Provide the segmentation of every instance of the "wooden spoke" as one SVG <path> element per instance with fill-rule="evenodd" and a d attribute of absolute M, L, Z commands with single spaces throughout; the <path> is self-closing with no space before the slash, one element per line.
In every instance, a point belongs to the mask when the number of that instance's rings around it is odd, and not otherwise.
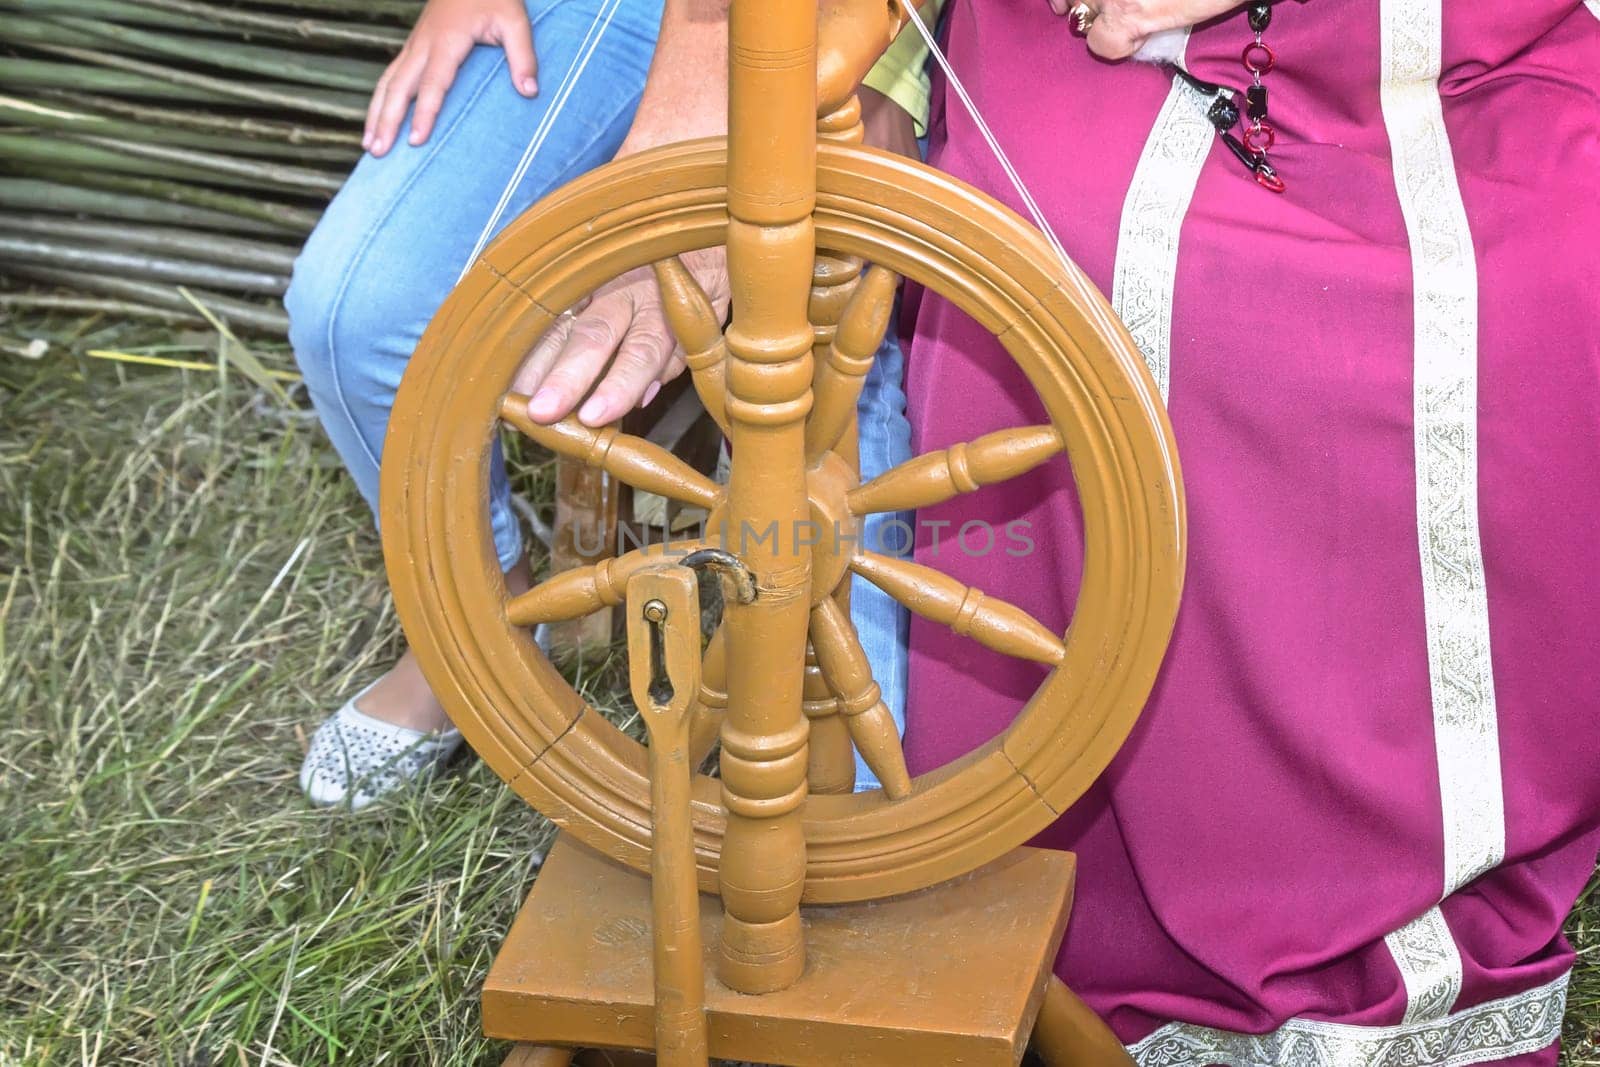
<path fill-rule="evenodd" d="M 717 741 L 727 704 L 726 681 L 726 633 L 720 625 L 712 635 L 703 655 L 699 698 L 691 720 L 689 753 L 692 767 L 698 768 L 704 763 Z"/>
<path fill-rule="evenodd" d="M 900 799 L 910 795 L 910 779 L 895 723 L 881 697 L 881 690 L 872 677 L 870 664 L 846 612 L 830 596 L 811 609 L 810 635 L 819 666 L 837 698 L 852 740 L 891 798 Z"/>
<path fill-rule="evenodd" d="M 840 714 L 840 705 L 816 659 L 815 650 L 808 645 L 803 686 L 803 711 L 810 723 L 808 746 L 808 789 L 813 794 L 847 794 L 853 792 L 855 781 L 855 756 L 846 718 Z"/>
<path fill-rule="evenodd" d="M 623 602 L 628 578 L 642 567 L 676 559 L 705 546 L 705 542 L 698 540 L 683 540 L 648 546 L 595 564 L 562 572 L 507 601 L 507 618 L 515 625 L 525 627 L 574 619 Z"/>
<path fill-rule="evenodd" d="M 662 297 L 664 315 L 685 356 L 694 386 L 705 409 L 726 434 L 728 430 L 725 377 L 727 352 L 720 321 L 709 298 L 678 257 L 672 257 L 652 265 Z"/>
<path fill-rule="evenodd" d="M 1019 476 L 1063 451 L 1063 444 L 1053 426 L 1041 425 L 1001 430 L 942 450 L 918 456 L 897 466 L 847 493 L 847 505 L 854 515 L 915 509 L 931 506 L 984 486 Z"/>
<path fill-rule="evenodd" d="M 867 271 L 847 304 L 826 357 L 817 365 L 813 386 L 813 407 L 806 426 L 807 460 L 811 462 L 838 443 L 855 413 L 857 401 L 865 377 L 888 328 L 898 276 L 885 268 L 874 266 Z"/>
<path fill-rule="evenodd" d="M 846 308 L 861 279 L 863 262 L 859 257 L 841 255 L 828 252 L 818 252 L 813 261 L 811 288 L 807 305 L 807 316 L 813 328 L 814 354 L 819 360 L 825 357 Z"/>
<path fill-rule="evenodd" d="M 925 565 L 864 551 L 853 558 L 849 569 L 869 580 L 911 610 L 1004 654 L 1057 667 L 1066 653 L 1063 639 L 1021 608 L 987 595 Z"/>
<path fill-rule="evenodd" d="M 547 426 L 534 422 L 527 413 L 528 397 L 510 392 L 501 402 L 500 417 L 520 432 L 552 451 L 577 459 L 603 470 L 635 488 L 711 510 L 720 502 L 721 490 L 710 480 L 668 451 L 638 436 L 622 433 L 617 425 L 596 429 L 585 426 L 573 415 Z"/>

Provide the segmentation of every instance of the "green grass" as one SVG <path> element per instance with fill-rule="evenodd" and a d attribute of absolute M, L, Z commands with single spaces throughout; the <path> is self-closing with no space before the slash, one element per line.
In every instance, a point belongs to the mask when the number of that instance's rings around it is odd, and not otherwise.
<path fill-rule="evenodd" d="M 6 708 L 0 756 L 5 831 L 0 856 L 0 1064 L 498 1063 L 499 1053 L 480 1038 L 475 991 L 546 846 L 551 829 L 472 758 L 421 791 L 361 814 L 315 811 L 303 803 L 294 779 L 308 733 L 332 705 L 389 664 L 400 642 L 367 512 L 313 423 L 266 404 L 248 382 L 200 372 L 124 367 L 74 357 L 58 348 L 38 363 L 0 355 L 0 707 Z"/>
<path fill-rule="evenodd" d="M 390 663 L 400 642 L 367 512 L 313 422 L 287 413 L 239 376 L 107 364 L 74 354 L 98 345 L 154 343 L 158 337 L 93 322 L 0 323 L 0 341 L 45 334 L 58 343 L 37 362 L 0 351 L 0 817 L 0 1064 L 494 1064 L 504 1051 L 480 1038 L 476 994 L 493 952 L 531 881 L 551 829 L 472 758 L 415 793 L 359 814 L 309 810 L 294 781 L 306 737 L 330 706 Z M 1567 1026 L 1570 1064 L 1600 1065 L 1591 1031 L 1600 1025 L 1600 905 L 1591 892 L 1570 925 L 1582 953 Z M 612 709 L 623 707 L 614 671 L 585 682 L 592 700 Z M 179 337 L 171 356 L 208 359 L 203 338 Z M 548 493 L 548 471 L 535 462 L 526 491 Z"/>

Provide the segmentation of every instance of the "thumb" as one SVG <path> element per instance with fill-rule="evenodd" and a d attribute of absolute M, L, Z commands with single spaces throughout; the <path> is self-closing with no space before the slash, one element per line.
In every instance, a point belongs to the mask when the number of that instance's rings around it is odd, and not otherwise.
<path fill-rule="evenodd" d="M 531 22 L 524 16 L 518 17 L 506 18 L 501 28 L 501 44 L 506 55 L 509 73 L 517 91 L 528 98 L 538 93 L 537 74 L 537 62 L 533 46 Z"/>

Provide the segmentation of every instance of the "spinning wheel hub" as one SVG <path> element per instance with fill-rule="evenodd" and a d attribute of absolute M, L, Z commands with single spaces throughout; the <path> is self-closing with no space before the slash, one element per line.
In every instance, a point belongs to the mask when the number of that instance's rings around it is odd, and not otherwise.
<path fill-rule="evenodd" d="M 808 472 L 806 481 L 812 529 L 816 536 L 812 548 L 812 604 L 817 606 L 824 598 L 834 595 L 847 579 L 850 560 L 857 549 L 865 547 L 861 544 L 862 522 L 849 511 L 846 495 L 860 484 L 860 478 L 852 467 L 836 453 L 830 451 Z"/>
<path fill-rule="evenodd" d="M 859 476 L 848 462 L 832 451 L 824 454 L 806 473 L 806 492 L 810 516 L 803 528 L 791 534 L 791 542 L 810 555 L 811 569 L 810 604 L 814 607 L 824 599 L 837 593 L 848 578 L 851 560 L 857 551 L 869 547 L 862 542 L 862 519 L 850 510 L 847 500 L 849 492 L 862 484 Z M 747 526 L 744 530 L 737 529 L 730 523 L 728 504 L 724 499 L 710 512 L 705 523 L 706 541 L 736 552 L 743 543 L 772 539 L 771 530 Z"/>

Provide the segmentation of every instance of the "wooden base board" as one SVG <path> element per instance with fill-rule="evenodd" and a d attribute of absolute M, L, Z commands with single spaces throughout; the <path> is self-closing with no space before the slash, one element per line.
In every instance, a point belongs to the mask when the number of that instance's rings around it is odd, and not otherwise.
<path fill-rule="evenodd" d="M 972 874 L 914 894 L 863 904 L 806 908 L 808 967 L 798 983 L 778 993 L 750 997 L 729 990 L 714 979 L 721 912 L 717 899 L 702 895 L 710 1050 L 713 1057 L 796 1067 L 902 1067 L 907 1064 L 960 1064 L 964 1067 L 1015 1067 L 1024 1052 L 1067 921 L 1075 868 L 1072 854 L 1024 847 Z M 569 1047 L 650 1048 L 654 1040 L 649 880 L 562 836 L 558 838 L 484 985 L 482 1022 L 489 1037 Z"/>

